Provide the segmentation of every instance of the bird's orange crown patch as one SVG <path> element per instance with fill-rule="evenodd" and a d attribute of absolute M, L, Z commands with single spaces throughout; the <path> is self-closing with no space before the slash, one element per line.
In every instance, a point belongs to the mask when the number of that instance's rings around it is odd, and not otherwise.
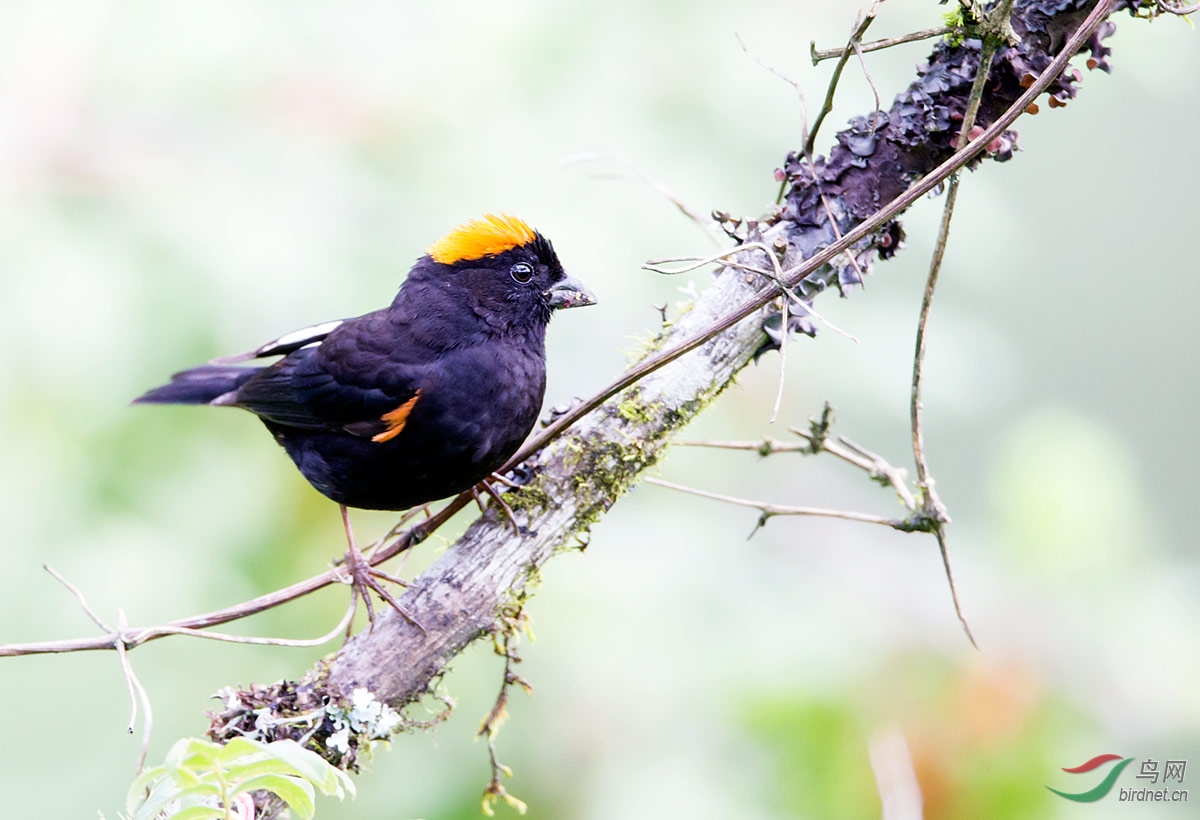
<path fill-rule="evenodd" d="M 538 234 L 520 218 L 504 214 L 488 214 L 479 219 L 470 221 L 456 228 L 429 248 L 427 252 L 437 263 L 448 264 L 495 255 L 532 242 Z"/>

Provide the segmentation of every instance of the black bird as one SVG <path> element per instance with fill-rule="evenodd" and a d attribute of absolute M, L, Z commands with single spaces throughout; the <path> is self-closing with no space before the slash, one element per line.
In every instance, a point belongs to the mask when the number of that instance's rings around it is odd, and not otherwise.
<path fill-rule="evenodd" d="M 356 546 L 346 507 L 401 511 L 474 488 L 508 460 L 526 438 L 538 417 L 545 389 L 545 332 L 553 310 L 595 304 L 595 298 L 582 284 L 565 273 L 550 242 L 520 219 L 505 215 L 489 215 L 463 224 L 437 242 L 418 260 L 388 307 L 351 319 L 333 321 L 290 333 L 247 353 L 224 358 L 175 374 L 169 383 L 148 391 L 134 403 L 218 405 L 245 408 L 259 417 L 315 489 L 339 504 L 349 543 L 347 558 L 353 581 L 371 609 L 366 587 L 371 587 L 398 609 L 399 605 L 372 576 L 391 577 L 371 568 Z M 267 366 L 241 366 L 237 362 L 282 357 Z"/>

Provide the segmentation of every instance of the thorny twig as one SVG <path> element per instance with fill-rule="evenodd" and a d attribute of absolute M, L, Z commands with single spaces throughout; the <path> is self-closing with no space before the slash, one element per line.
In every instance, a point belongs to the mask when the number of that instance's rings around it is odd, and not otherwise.
<path fill-rule="evenodd" d="M 877 86 L 869 70 L 864 53 L 858 41 L 852 40 L 851 46 L 859 60 L 860 66 L 864 76 L 873 95 L 875 106 L 872 118 L 873 128 L 878 128 L 882 114 L 882 103 L 880 94 Z"/>
<path fill-rule="evenodd" d="M 843 50 L 833 71 L 823 104 L 804 143 L 803 152 L 806 156 L 811 156 L 815 145 L 815 140 L 827 115 L 832 112 L 834 99 L 841 75 L 850 57 L 854 52 L 854 44 L 858 43 L 876 17 L 876 10 L 881 0 L 875 0 L 870 9 L 857 20 L 848 41 L 847 47 Z"/>
<path fill-rule="evenodd" d="M 736 38 L 746 54 L 757 63 L 775 76 L 792 86 L 796 91 L 800 105 L 801 123 L 801 141 L 806 145 L 810 143 L 807 119 L 807 106 L 801 85 L 751 51 L 739 34 Z M 837 222 L 825 193 L 821 190 L 820 197 L 830 225 L 836 237 L 840 239 L 841 235 Z M 865 276 L 852 249 L 846 249 L 845 255 L 858 274 L 859 281 L 865 286 Z M 880 107 L 878 93 L 864 62 L 863 67 L 864 73 L 875 94 L 877 114 Z M 814 179 L 819 179 L 810 149 L 804 153 Z M 780 180 L 781 186 L 776 198 L 776 203 L 780 202 L 786 190 L 787 182 L 786 177 Z M 780 340 L 781 360 L 785 355 L 786 333 Z M 771 419 L 773 424 L 778 413 L 779 400 L 778 398 Z M 781 363 L 780 386 L 778 396 L 782 397 L 783 368 Z M 785 320 L 781 327 L 788 326 Z"/>
<path fill-rule="evenodd" d="M 793 87 L 797 95 L 800 106 L 801 128 L 801 142 L 806 145 L 809 143 L 809 131 L 807 117 L 807 105 L 801 84 L 765 61 L 751 50 L 740 35 L 735 35 L 744 52 L 757 63 L 771 73 Z M 775 200 L 776 204 L 782 201 L 787 185 L 786 177 L 779 180 L 781 184 Z M 807 151 L 805 156 L 812 156 Z"/>
<path fill-rule="evenodd" d="M 611 161 L 623 166 L 631 176 L 668 200 L 685 216 L 701 228 L 709 239 L 719 246 L 721 241 L 712 220 L 690 206 L 665 186 L 641 170 L 639 166 L 627 157 L 621 154 L 599 153 L 584 153 L 563 158 L 560 164 L 564 167 L 575 164 Z"/>
<path fill-rule="evenodd" d="M 862 52 L 867 53 L 892 47 L 906 43 L 920 41 L 949 34 L 960 33 L 961 29 L 950 26 L 942 26 L 910 33 L 905 35 L 857 44 L 856 48 Z M 825 50 L 817 49 L 815 41 L 810 43 L 810 55 L 814 66 L 827 59 L 843 57 L 848 49 L 844 47 Z"/>
<path fill-rule="evenodd" d="M 885 525 L 902 532 L 931 532 L 936 536 L 941 549 L 945 549 L 939 522 L 929 517 L 925 509 L 919 506 L 907 486 L 905 471 L 892 466 L 881 457 L 840 435 L 836 443 L 829 440 L 834 408 L 826 402 L 819 417 L 810 417 L 808 432 L 793 427 L 789 430 L 805 440 L 805 444 L 780 442 L 766 437 L 760 441 L 681 441 L 681 445 L 757 452 L 762 457 L 781 452 L 812 454 L 827 452 L 867 472 L 872 479 L 894 489 L 910 513 L 904 519 L 892 519 L 864 513 L 780 505 L 734 497 L 688 487 L 659 479 L 649 478 L 648 482 L 707 498 L 760 510 L 761 514 L 751 536 L 771 518 L 777 515 L 818 516 Z"/>
<path fill-rule="evenodd" d="M 977 647 L 968 623 L 963 615 L 950 562 L 945 532 L 949 516 L 934 487 L 934 481 L 929 470 L 924 445 L 921 392 L 928 322 L 936 287 L 948 240 L 948 235 L 959 186 L 959 174 L 950 175 L 945 205 L 924 291 L 917 329 L 912 374 L 910 409 L 913 453 L 917 474 L 917 485 L 922 494 L 922 511 L 932 525 L 939 547 L 956 614 L 970 642 Z M 994 57 L 1007 35 L 1013 0 L 1003 0 L 981 25 L 982 42 L 979 68 L 970 92 L 956 146 L 960 150 L 969 141 Z"/>
<path fill-rule="evenodd" d="M 893 519 L 866 513 L 813 507 L 774 504 L 751 499 L 746 499 L 694 488 L 653 477 L 647 477 L 644 482 L 697 496 L 758 510 L 762 514 L 748 537 L 752 537 L 770 518 L 777 516 L 794 516 L 825 517 L 881 525 L 904 532 L 918 532 L 919 525 L 908 519 Z"/>
<path fill-rule="evenodd" d="M 785 281 L 790 288 L 861 240 L 869 236 L 942 183 L 950 175 L 970 162 L 1010 127 L 1059 76 L 1075 54 L 1112 12 L 1113 0 L 1100 0 L 1039 76 L 992 124 L 919 180 L 837 240 L 807 257 L 803 262 L 784 271 Z M 646 357 L 589 398 L 563 414 L 524 444 L 500 472 L 512 469 L 562 435 L 573 424 L 631 385 L 683 356 L 752 315 L 777 296 L 777 285 L 771 284 L 709 326 L 677 344 Z M 166 625 L 131 630 L 128 648 L 174 633 L 165 627 L 201 628 L 244 618 L 297 599 L 338 580 L 332 570 L 233 606 L 174 621 Z M 429 519 L 416 525 L 371 555 L 369 562 L 374 566 L 421 543 L 471 501 L 470 493 L 463 493 L 451 500 Z M 0 657 L 36 654 L 113 649 L 111 641 L 102 637 L 0 645 Z"/>
<path fill-rule="evenodd" d="M 696 440 L 677 442 L 677 446 L 686 446 L 754 452 L 764 457 L 778 453 L 796 453 L 810 455 L 826 452 L 866 472 L 871 479 L 894 490 L 899 499 L 910 512 L 917 511 L 917 503 L 907 484 L 907 474 L 903 468 L 894 467 L 881 456 L 865 448 L 843 435 L 838 435 L 836 441 L 829 441 L 827 433 L 813 433 L 820 423 L 816 420 L 810 420 L 810 430 L 806 431 L 795 427 L 789 427 L 789 431 L 803 439 L 807 443 L 785 442 L 768 437 L 755 441 Z"/>
<path fill-rule="evenodd" d="M 778 255 L 781 250 L 760 242 L 749 242 L 706 257 L 674 257 L 650 260 L 643 265 L 643 269 L 660 274 L 671 276 L 687 273 L 717 262 L 722 262 L 725 266 L 758 274 L 777 283 L 780 289 L 800 303 L 806 313 L 832 331 L 857 343 L 859 339 L 828 321 L 790 287 L 786 283 Z M 749 250 L 760 250 L 772 261 L 774 272 L 730 258 L 742 254 Z M 665 268 L 666 263 L 689 263 L 676 268 Z"/>

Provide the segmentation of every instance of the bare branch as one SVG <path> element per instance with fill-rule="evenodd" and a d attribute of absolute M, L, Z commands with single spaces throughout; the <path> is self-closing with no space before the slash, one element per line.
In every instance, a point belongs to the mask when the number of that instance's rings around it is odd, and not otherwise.
<path fill-rule="evenodd" d="M 684 274 L 720 261 L 728 267 L 746 271 L 765 277 L 777 283 L 781 289 L 793 298 L 806 313 L 834 332 L 858 344 L 860 339 L 831 323 L 786 285 L 784 272 L 781 268 L 778 254 L 781 248 L 769 246 L 761 242 L 748 242 L 722 252 L 705 257 L 673 257 L 661 259 L 649 260 L 643 265 L 643 269 L 669 276 Z M 773 263 L 774 271 L 769 271 L 761 267 L 741 261 L 736 257 L 744 257 L 747 251 L 758 250 L 765 254 Z M 677 268 L 665 268 L 664 264 L 683 262 L 690 263 Z"/>
<path fill-rule="evenodd" d="M 794 453 L 809 455 L 826 452 L 864 471 L 874 480 L 893 488 L 901 501 L 910 512 L 917 511 L 917 503 L 907 484 L 907 474 L 905 470 L 893 466 L 880 456 L 844 436 L 839 435 L 836 442 L 824 440 L 819 441 L 812 433 L 790 426 L 789 431 L 806 440 L 805 444 L 784 442 L 768 437 L 755 441 L 697 440 L 683 440 L 676 442 L 676 446 L 686 446 L 754 452 L 764 457 L 778 453 Z"/>
<path fill-rule="evenodd" d="M 849 58 L 854 52 L 853 46 L 860 40 L 876 17 L 876 8 L 881 0 L 875 0 L 868 12 L 857 20 L 853 29 L 847 45 L 840 56 L 832 74 L 822 106 L 804 143 L 803 152 L 805 156 L 811 157 L 815 144 L 815 140 L 827 115 L 832 112 L 834 99 L 841 75 Z M 814 66 L 818 62 L 814 58 Z"/>
<path fill-rule="evenodd" d="M 124 610 L 118 610 L 118 635 L 113 641 L 127 686 L 131 703 L 131 713 L 127 731 L 132 735 L 137 721 L 139 703 L 144 714 L 142 742 L 136 766 L 136 773 L 143 771 L 150 744 L 153 727 L 153 712 L 150 699 L 144 687 L 133 670 L 124 641 L 118 636 L 127 626 Z"/>
<path fill-rule="evenodd" d="M 881 39 L 867 43 L 856 44 L 857 49 L 864 53 L 880 50 L 907 43 L 920 41 L 949 34 L 961 33 L 961 29 L 949 26 L 943 26 L 910 33 L 898 37 Z M 810 44 L 810 54 L 814 66 L 827 59 L 844 57 L 849 49 L 845 47 L 823 50 L 817 49 L 815 41 Z"/>
<path fill-rule="evenodd" d="M 614 162 L 622 166 L 627 171 L 626 176 L 637 180 L 668 200 L 685 216 L 699 227 L 711 241 L 720 246 L 722 238 L 712 219 L 694 209 L 664 185 L 642 171 L 634 162 L 624 155 L 608 153 L 583 153 L 562 158 L 560 165 L 564 167 L 575 164 L 586 163 Z"/>
<path fill-rule="evenodd" d="M 645 483 L 656 485 L 701 497 L 758 510 L 763 514 L 755 531 L 768 519 L 775 516 L 801 516 L 824 517 L 881 525 L 905 532 L 913 532 L 912 526 L 904 521 L 865 513 L 801 506 L 782 505 L 735 497 L 698 489 L 657 478 L 651 477 L 643 479 Z"/>
<path fill-rule="evenodd" d="M 949 516 L 934 488 L 934 482 L 929 470 L 924 445 L 921 393 L 923 366 L 926 349 L 926 331 L 937 282 L 944 256 L 959 185 L 958 173 L 950 176 L 946 201 L 924 291 L 917 329 L 912 378 L 910 409 L 912 439 L 918 486 L 922 492 L 922 509 L 925 516 L 933 525 L 956 613 L 971 644 L 978 647 L 962 611 L 950 563 L 944 525 L 949 523 Z M 966 145 L 974 128 L 993 60 L 1001 44 L 1005 42 L 1010 30 L 1010 19 L 1014 0 L 1002 0 L 981 27 L 984 31 L 979 67 L 974 80 L 957 140 L 958 150 Z"/>
<path fill-rule="evenodd" d="M 324 635 L 311 639 L 292 639 L 256 636 L 242 636 L 180 625 L 176 622 L 145 628 L 111 628 L 90 609 L 82 592 L 47 564 L 44 569 L 71 591 L 87 614 L 107 634 L 96 638 L 20 643 L 0 645 L 0 657 L 112 649 L 125 652 L 150 640 L 173 635 L 179 635 L 230 643 L 301 648 L 321 646 L 333 640 L 349 626 L 355 613 L 355 601 L 353 597 L 346 613 L 336 626 Z M 228 613 L 242 611 L 263 600 L 274 600 L 281 597 L 281 591 L 265 595 L 244 604 L 182 621 L 186 623 L 212 619 L 216 622 L 225 622 L 247 616 L 223 617 Z M 307 594 L 310 590 L 293 594 L 288 600 Z M 304 585 L 294 585 L 286 590 L 296 590 Z M 248 613 L 255 614 L 270 606 Z"/>
<path fill-rule="evenodd" d="M 43 564 L 43 569 L 71 592 L 86 615 L 99 627 L 106 632 L 115 633 L 116 631 L 100 618 L 89 605 L 82 591 L 54 569 L 48 564 Z"/>
<path fill-rule="evenodd" d="M 1159 0 L 1158 7 L 1163 12 L 1175 15 L 1184 16 L 1193 14 L 1200 10 L 1200 3 L 1195 4 L 1188 6 L 1182 6 L 1172 0 Z"/>

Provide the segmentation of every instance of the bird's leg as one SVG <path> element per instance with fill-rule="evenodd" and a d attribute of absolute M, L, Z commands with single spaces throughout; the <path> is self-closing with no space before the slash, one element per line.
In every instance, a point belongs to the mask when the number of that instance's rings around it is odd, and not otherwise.
<path fill-rule="evenodd" d="M 470 490 L 482 512 L 484 508 L 480 494 L 481 489 L 491 497 L 502 510 L 518 535 L 522 534 L 521 529 L 516 520 L 513 511 L 502 498 L 499 492 L 489 483 L 489 479 L 483 479 Z M 493 473 L 489 478 L 500 480 L 508 484 L 506 480 Z"/>
<path fill-rule="evenodd" d="M 524 485 L 512 480 L 497 472 L 493 472 L 486 480 L 498 482 L 512 489 L 517 489 Z"/>
<path fill-rule="evenodd" d="M 375 611 L 369 593 L 372 589 L 407 620 L 424 633 L 425 629 L 377 579 L 381 579 L 407 587 L 407 583 L 381 570 L 372 567 L 357 546 L 350 521 L 349 510 L 344 504 L 339 506 L 348 543 L 348 548 L 344 561 L 350 584 L 353 588 L 352 594 L 362 597 L 367 610 L 370 628 L 375 625 Z"/>
<path fill-rule="evenodd" d="M 431 518 L 433 514 L 428 504 L 413 508 L 404 513 L 396 523 L 377 541 L 363 553 L 369 561 L 376 551 L 382 548 L 388 541 L 404 532 L 406 526 L 418 515 L 423 513 L 426 519 Z M 404 559 L 406 562 L 409 552 L 405 547 Z M 414 585 L 401 582 L 405 587 Z"/>

